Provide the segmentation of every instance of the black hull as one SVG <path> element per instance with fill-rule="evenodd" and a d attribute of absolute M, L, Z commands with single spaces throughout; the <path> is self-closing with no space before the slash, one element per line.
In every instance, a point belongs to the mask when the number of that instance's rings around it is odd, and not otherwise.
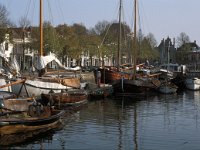
<path fill-rule="evenodd" d="M 151 82 L 147 83 L 145 81 L 139 80 L 130 80 L 124 79 L 126 80 L 120 80 L 116 81 L 113 85 L 114 93 L 115 95 L 120 94 L 140 95 L 140 94 L 144 95 L 150 92 L 155 91 L 156 91 L 156 86 L 150 83 Z"/>
<path fill-rule="evenodd" d="M 178 85 L 178 90 L 182 90 L 186 89 L 185 80 L 186 80 L 186 76 L 185 75 L 181 75 L 181 73 L 179 76 L 179 73 L 176 77 L 171 80 L 171 82 L 175 84 L 177 87 Z"/>

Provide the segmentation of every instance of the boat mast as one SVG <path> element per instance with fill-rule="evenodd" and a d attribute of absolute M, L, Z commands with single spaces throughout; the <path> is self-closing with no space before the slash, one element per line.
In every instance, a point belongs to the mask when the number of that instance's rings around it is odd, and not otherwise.
<path fill-rule="evenodd" d="M 136 53 L 137 55 L 136 51 L 137 45 L 136 47 L 137 43 L 137 36 L 136 38 L 137 34 L 136 35 L 137 27 L 137 22 L 136 24 L 137 18 L 137 0 L 134 0 L 134 35 L 133 39 L 134 37 L 133 44 L 133 60 L 134 66 L 133 79 L 137 78 L 136 77 Z"/>
<path fill-rule="evenodd" d="M 42 62 L 41 58 L 42 60 L 41 56 L 43 56 L 43 17 L 42 19 L 43 15 L 43 10 L 42 12 L 43 4 L 43 0 L 40 0 L 40 46 L 38 54 L 39 56 L 38 55 L 39 60 L 38 58 L 38 64 L 42 65 L 40 64 L 42 63 L 41 60 Z M 46 71 L 45 72 L 45 68 L 43 68 L 39 70 L 38 75 L 39 77 L 43 77 L 41 76 L 44 75 Z"/>
<path fill-rule="evenodd" d="M 118 42 L 118 47 L 117 62 L 117 71 L 119 71 L 119 69 L 121 62 L 121 58 L 120 60 L 121 54 L 121 18 L 122 4 L 122 0 L 120 0 L 119 11 L 119 27 Z"/>
<path fill-rule="evenodd" d="M 40 0 L 40 43 L 39 56 L 43 56 L 43 17 L 42 19 L 43 13 L 43 9 L 42 11 L 43 5 L 43 0 Z"/>

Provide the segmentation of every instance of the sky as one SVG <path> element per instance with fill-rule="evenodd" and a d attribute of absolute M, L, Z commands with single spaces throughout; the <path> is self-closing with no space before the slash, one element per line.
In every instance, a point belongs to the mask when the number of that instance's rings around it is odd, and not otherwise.
<path fill-rule="evenodd" d="M 140 21 L 139 26 L 145 36 L 150 33 L 153 33 L 158 45 L 164 37 L 165 40 L 168 37 L 173 38 L 177 38 L 182 31 L 187 34 L 192 42 L 196 40 L 197 44 L 200 45 L 200 0 L 138 0 L 139 11 Z M 84 25 L 89 29 L 95 26 L 98 22 L 103 21 L 114 21 L 118 20 L 118 16 L 119 0 L 44 0 L 44 20 L 49 20 L 54 25 L 66 23 L 66 24 L 71 25 L 74 23 L 80 23 Z M 5 6 L 9 12 L 9 16 L 10 20 L 16 24 L 18 23 L 20 18 L 23 16 L 27 17 L 27 19 L 31 21 L 31 24 L 35 25 L 39 24 L 39 19 L 38 15 L 39 9 L 39 0 L 0 0 L 0 4 Z M 123 0 L 123 20 L 133 28 L 133 0 Z"/>

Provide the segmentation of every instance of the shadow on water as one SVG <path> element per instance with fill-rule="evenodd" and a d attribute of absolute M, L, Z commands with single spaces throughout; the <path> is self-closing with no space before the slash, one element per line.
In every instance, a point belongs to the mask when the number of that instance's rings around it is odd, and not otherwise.
<path fill-rule="evenodd" d="M 102 99 L 103 100 L 93 100 L 82 106 L 68 109 L 63 117 L 64 127 L 62 130 L 50 132 L 42 134 L 31 140 L 18 145 L 10 146 L 8 148 L 33 149 L 46 149 L 50 148 L 69 149 L 115 149 L 119 150 L 128 149 L 132 149 L 136 150 L 143 149 L 166 150 L 170 149 L 177 150 L 185 150 L 191 148 L 198 149 L 199 143 L 198 139 L 200 134 L 199 124 L 200 120 L 200 92 L 188 91 L 184 91 L 173 94 L 161 94 L 141 96 L 125 96 Z"/>
<path fill-rule="evenodd" d="M 59 130 L 57 129 L 55 130 L 51 130 L 47 132 L 43 133 L 36 133 L 36 131 L 33 133 L 34 132 L 28 132 L 19 134 L 5 135 L 1 135 L 0 140 L 0 147 L 4 149 L 9 148 L 15 147 L 19 146 L 23 148 L 24 146 L 25 148 L 28 144 L 37 143 L 41 143 L 41 149 L 44 149 L 42 148 L 42 144 L 45 141 L 49 143 L 51 143 L 52 139 L 53 139 L 53 135 Z M 37 132 L 41 132 L 39 131 L 37 131 Z"/>
<path fill-rule="evenodd" d="M 62 130 L 64 126 L 63 122 L 61 120 L 57 126 L 56 128 L 46 131 L 43 130 L 43 129 L 32 131 L 20 132 L 22 133 L 14 134 L 0 135 L 0 150 L 1 148 L 5 149 L 10 148 L 14 148 L 20 146 L 21 148 L 25 147 L 30 144 L 36 144 L 36 143 L 41 145 L 40 149 L 43 149 L 42 143 L 51 143 L 52 139 L 53 139 L 53 135 Z"/>

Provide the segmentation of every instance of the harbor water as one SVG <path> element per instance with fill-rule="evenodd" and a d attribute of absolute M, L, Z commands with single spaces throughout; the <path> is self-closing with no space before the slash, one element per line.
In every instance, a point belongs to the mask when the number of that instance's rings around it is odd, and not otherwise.
<path fill-rule="evenodd" d="M 92 100 L 75 110 L 68 111 L 63 117 L 63 125 L 60 129 L 40 135 L 35 138 L 23 143 L 15 145 L 11 145 L 6 148 L 13 149 L 62 149 L 101 150 L 179 150 L 196 150 L 200 149 L 199 139 L 200 141 L 200 91 L 185 91 L 180 93 L 167 95 L 160 94 L 152 96 L 148 96 L 137 98 L 126 97 L 120 98 L 113 98 L 101 100 Z"/>

